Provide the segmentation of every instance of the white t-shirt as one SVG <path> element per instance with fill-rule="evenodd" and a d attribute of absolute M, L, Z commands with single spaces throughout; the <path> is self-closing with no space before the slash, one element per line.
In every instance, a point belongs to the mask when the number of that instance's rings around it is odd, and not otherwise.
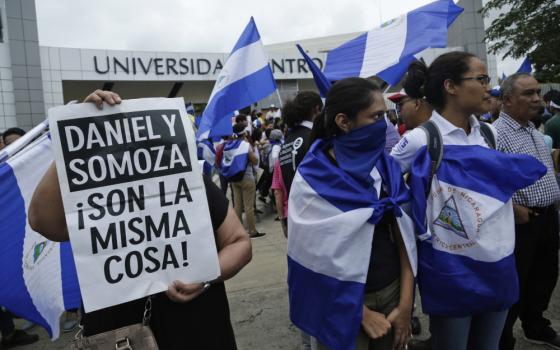
<path fill-rule="evenodd" d="M 486 142 L 480 131 L 480 123 L 473 115 L 468 119 L 471 127 L 471 132 L 467 135 L 463 129 L 456 126 L 451 123 L 434 110 L 430 119 L 435 123 L 441 133 L 444 145 L 478 145 L 489 148 Z M 408 172 L 413 161 L 417 151 L 423 146 L 427 145 L 427 136 L 425 131 L 420 128 L 415 128 L 405 135 L 393 148 L 390 155 L 399 163 L 403 172 Z M 489 125 L 493 133 L 497 141 L 497 133 L 495 128 L 491 125 Z"/>
<path fill-rule="evenodd" d="M 282 110 L 278 109 L 275 111 L 268 111 L 266 115 L 266 120 L 275 119 L 281 118 L 281 111 Z"/>

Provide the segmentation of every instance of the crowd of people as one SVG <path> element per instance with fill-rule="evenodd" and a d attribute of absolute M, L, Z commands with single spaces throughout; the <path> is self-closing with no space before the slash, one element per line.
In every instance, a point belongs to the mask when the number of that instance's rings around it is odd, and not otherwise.
<path fill-rule="evenodd" d="M 232 135 L 198 142 L 198 158 L 204 162 L 204 183 L 221 271 L 220 279 L 209 284 L 173 282 L 167 292 L 89 313 L 80 312 L 84 336 L 91 336 L 140 322 L 147 302 L 153 303 L 150 324 L 160 349 L 236 349 L 224 281 L 234 276 L 252 259 L 251 239 L 266 235 L 256 228 L 257 200 L 274 208 L 277 222 L 287 240 L 288 250 L 323 258 L 323 247 L 305 243 L 308 235 L 365 235 L 370 259 L 360 262 L 365 272 L 360 324 L 351 342 L 356 349 L 509 350 L 516 346 L 512 328 L 519 317 L 526 340 L 560 349 L 560 337 L 545 316 L 558 276 L 559 222 L 557 205 L 560 199 L 558 180 L 560 149 L 560 91 L 551 90 L 542 96 L 539 82 L 528 73 L 515 73 L 493 88 L 484 62 L 468 52 L 448 52 L 428 65 L 417 61 L 408 68 L 402 91 L 385 98 L 381 87 L 371 79 L 349 78 L 335 82 L 324 101 L 316 92 L 302 91 L 280 108 L 272 105 L 265 110 L 233 116 Z M 487 218 L 463 215 L 459 224 L 450 219 L 442 226 L 479 227 L 469 239 L 483 251 L 484 267 L 467 252 L 441 252 L 434 229 L 438 222 L 431 216 L 443 183 L 456 176 L 488 196 L 506 187 L 512 195 L 500 194 L 503 203 Z M 36 189 L 29 211 L 30 227 L 53 241 L 69 240 L 57 173 L 53 163 Z M 290 298 L 300 297 L 309 310 L 290 310 L 294 324 L 301 329 L 301 344 L 304 349 L 329 349 L 340 340 L 333 335 L 328 337 L 302 320 L 322 307 L 313 300 L 317 294 L 300 292 L 309 285 L 300 283 L 290 265 L 288 279 Z M 372 214 L 352 223 L 333 223 L 328 228 L 314 205 L 325 199 L 345 211 L 374 209 Z M 12 315 L 0 308 L 3 347 L 33 343 L 37 338 L 13 327 Z M 411 340 L 416 282 L 419 288 L 423 312 L 428 313 L 430 338 L 423 341 Z M 97 90 L 84 100 L 98 106 L 119 104 L 122 98 L 114 92 Z M 0 139 L 3 148 L 25 133 L 20 129 L 7 129 Z M 404 210 L 416 220 L 413 229 L 400 225 Z M 343 271 L 346 261 L 335 252 L 328 258 Z M 330 320 L 312 320 L 322 330 Z M 448 234 L 466 237 L 457 227 Z M 406 246 L 409 237 L 415 237 L 415 247 Z M 220 178 L 220 189 L 212 180 L 213 174 Z M 468 295 L 468 300 L 456 300 L 460 295 Z M 390 112 L 387 100 L 397 107 Z M 309 183 L 317 192 L 308 192 Z"/>

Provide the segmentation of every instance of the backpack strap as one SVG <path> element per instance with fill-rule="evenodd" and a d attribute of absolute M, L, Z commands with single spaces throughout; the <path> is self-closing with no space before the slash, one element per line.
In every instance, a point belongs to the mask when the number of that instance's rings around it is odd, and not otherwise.
<path fill-rule="evenodd" d="M 484 122 L 480 122 L 480 131 L 485 141 L 490 148 L 495 149 L 496 149 L 496 143 L 495 136 L 492 130 L 488 124 Z"/>
<path fill-rule="evenodd" d="M 428 186 L 426 189 L 426 199 L 430 192 L 432 179 L 436 172 L 441 162 L 443 155 L 443 140 L 439 129 L 433 121 L 429 120 L 420 126 L 426 133 L 427 137 L 427 145 L 428 153 L 430 157 L 431 161 L 431 166 L 428 184 Z"/>

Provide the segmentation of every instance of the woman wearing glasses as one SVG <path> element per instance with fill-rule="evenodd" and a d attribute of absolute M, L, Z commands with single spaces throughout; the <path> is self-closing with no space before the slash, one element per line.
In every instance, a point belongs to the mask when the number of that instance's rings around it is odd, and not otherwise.
<path fill-rule="evenodd" d="M 487 148 L 495 148 L 496 130 L 488 124 L 482 125 L 474 116 L 487 112 L 491 108 L 489 78 L 485 64 L 474 55 L 464 52 L 450 52 L 439 56 L 428 68 L 423 62 L 415 62 L 409 68 L 405 84 L 406 94 L 414 98 L 425 98 L 434 109 L 429 122 L 434 128 L 432 132 L 418 127 L 406 135 L 393 149 L 391 154 L 401 166 L 403 172 L 410 172 L 410 178 L 415 179 L 415 172 L 421 173 L 420 180 L 410 184 L 417 210 L 415 215 L 420 240 L 418 244 L 419 262 L 418 279 L 424 312 L 429 314 L 433 349 L 459 349 L 496 350 L 508 309 L 518 298 L 517 278 L 513 256 L 514 235 L 511 196 L 516 186 L 524 186 L 539 174 L 538 164 L 527 164 L 525 159 L 513 159 Z M 536 169 L 531 178 L 521 181 L 510 180 L 528 166 Z M 428 140 L 440 140 L 439 152 L 429 152 Z M 497 202 L 493 196 L 505 186 L 509 186 Z M 490 202 L 496 209 L 490 212 Z M 504 164 L 516 165 L 509 169 Z M 433 156 L 439 156 L 440 164 Z"/>

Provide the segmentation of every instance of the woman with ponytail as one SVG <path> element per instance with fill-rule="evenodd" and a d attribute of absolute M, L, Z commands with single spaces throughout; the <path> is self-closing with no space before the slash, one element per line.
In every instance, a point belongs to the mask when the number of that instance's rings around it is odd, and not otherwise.
<path fill-rule="evenodd" d="M 514 220 L 511 199 L 514 192 L 535 182 L 547 170 L 536 159 L 525 156 L 511 156 L 495 151 L 496 131 L 491 125 L 480 123 L 475 116 L 490 110 L 490 81 L 485 64 L 474 55 L 464 52 L 450 52 L 439 56 L 428 68 L 423 62 L 416 62 L 411 65 L 403 85 L 407 94 L 413 98 L 425 98 L 434 109 L 431 118 L 426 124 L 411 131 L 393 149 L 391 154 L 399 163 L 404 172 L 409 172 L 409 183 L 413 195 L 412 210 L 418 236 L 418 279 L 423 311 L 429 315 L 433 350 L 497 350 L 508 308 L 516 302 L 519 294 L 514 256 Z"/>
<path fill-rule="evenodd" d="M 291 321 L 312 337 L 312 349 L 404 349 L 410 337 L 410 324 L 415 265 L 415 247 L 412 223 L 401 207 L 410 201 L 410 195 L 403 181 L 399 165 L 385 152 L 386 108 L 380 88 L 374 82 L 359 78 L 348 78 L 336 82 L 328 93 L 324 110 L 314 121 L 312 144 L 294 177 L 289 199 L 288 232 L 288 277 Z"/>

